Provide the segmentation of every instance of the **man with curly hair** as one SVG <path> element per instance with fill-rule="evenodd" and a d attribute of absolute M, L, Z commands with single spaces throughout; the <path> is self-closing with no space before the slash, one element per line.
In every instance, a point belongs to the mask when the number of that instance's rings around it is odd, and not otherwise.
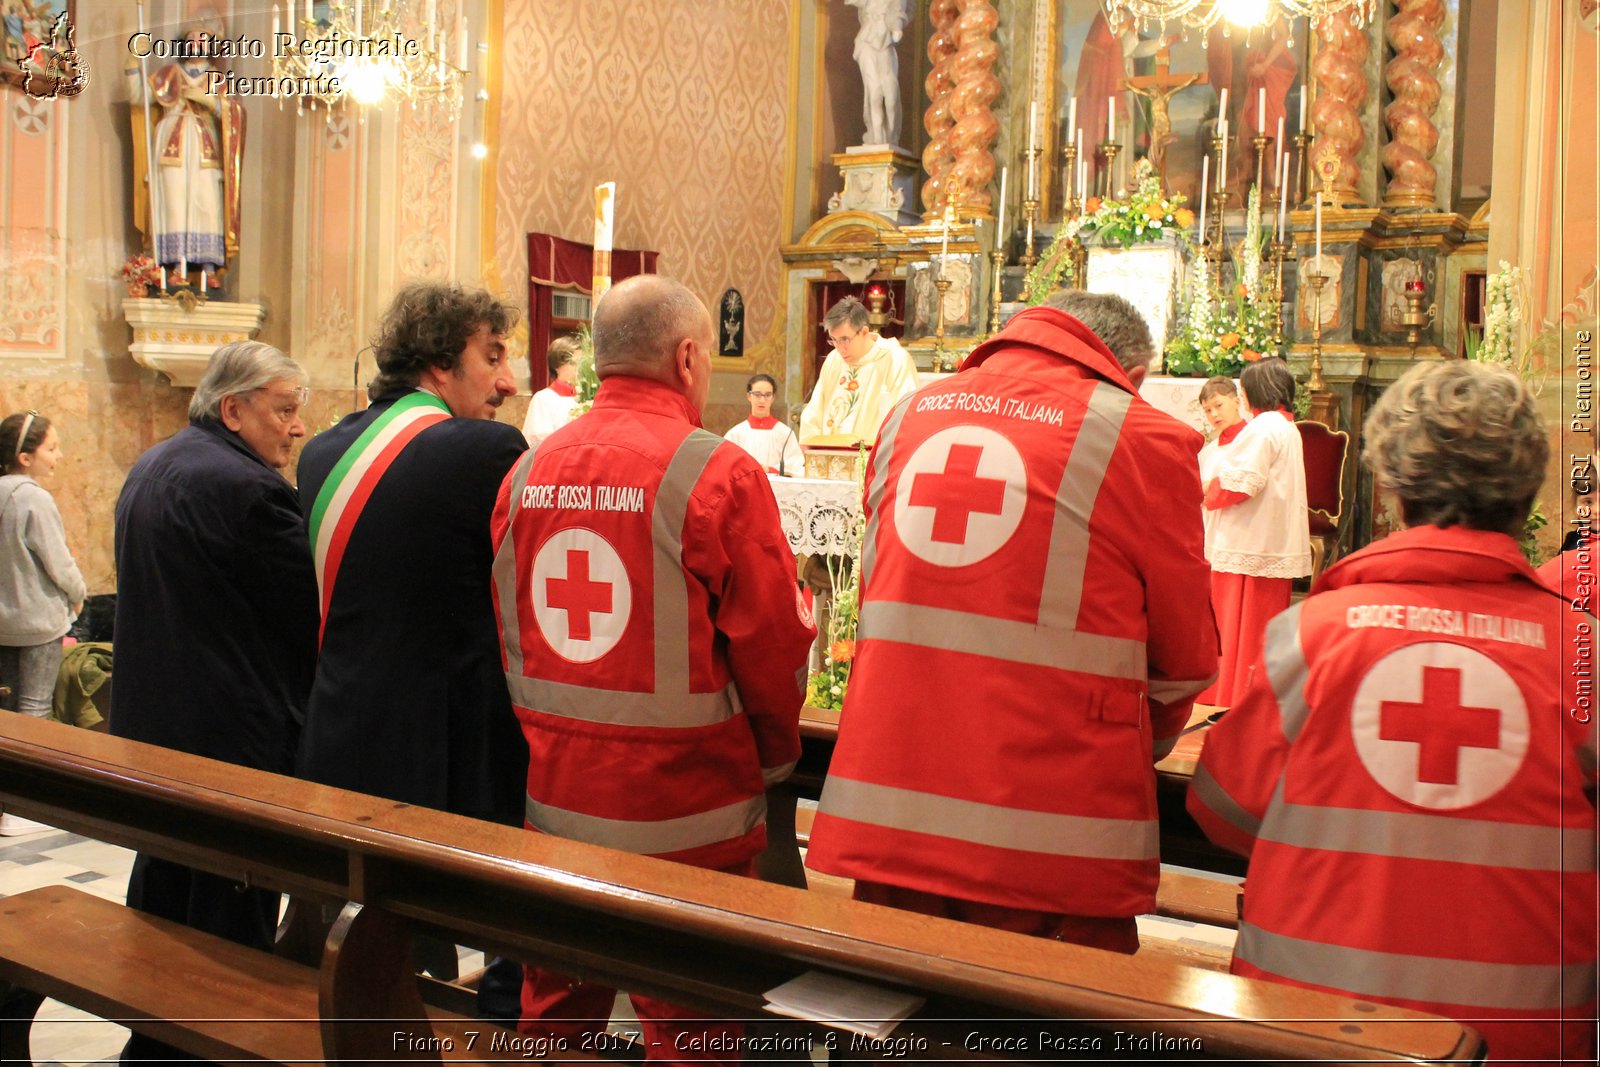
<path fill-rule="evenodd" d="M 455 813 L 519 825 L 526 752 L 504 682 L 490 590 L 492 555 L 487 530 L 498 486 L 527 444 L 517 428 L 495 422 L 496 410 L 517 389 L 507 361 L 505 338 L 516 312 L 485 291 L 419 283 L 401 290 L 384 316 L 375 345 L 379 374 L 368 389 L 371 403 L 306 444 L 298 469 L 301 499 L 316 565 L 321 611 L 320 656 L 299 757 L 299 772 L 314 781 Z"/>
<path fill-rule="evenodd" d="M 1597 623 L 1538 580 L 1515 541 L 1543 480 L 1550 448 L 1532 392 L 1511 370 L 1456 360 L 1419 365 L 1388 387 L 1365 424 L 1363 455 L 1380 489 L 1397 498 L 1404 528 L 1323 571 L 1307 598 L 1273 619 L 1242 698 L 1208 734 L 1187 807 L 1213 840 L 1250 858 L 1233 973 L 1451 1016 L 1482 1032 L 1492 1060 L 1593 1061 L 1596 951 L 1595 778 L 1597 736 L 1586 685 Z"/>

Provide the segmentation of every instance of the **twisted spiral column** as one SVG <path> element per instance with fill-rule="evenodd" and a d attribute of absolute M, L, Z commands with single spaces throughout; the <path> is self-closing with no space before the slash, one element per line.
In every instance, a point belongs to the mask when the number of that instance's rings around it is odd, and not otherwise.
<path fill-rule="evenodd" d="M 957 50 L 956 23 L 960 13 L 958 0 L 931 0 L 929 10 L 930 32 L 927 51 L 931 66 L 924 85 L 931 103 L 924 114 L 924 127 L 930 138 L 923 152 L 923 165 L 929 176 L 921 189 L 925 219 L 941 214 L 945 201 L 946 175 L 956 160 L 950 137 L 956 123 L 950 112 L 951 98 L 955 90 L 954 61 Z"/>
<path fill-rule="evenodd" d="M 991 72 L 1000 55 L 998 45 L 991 37 L 998 24 L 998 13 L 989 0 L 961 0 L 956 29 L 958 48 L 952 64 L 956 87 L 951 97 L 950 113 L 956 124 L 949 137 L 956 160 L 946 175 L 945 199 L 954 201 L 963 216 L 988 214 L 991 200 L 988 188 L 996 170 L 991 148 L 998 136 L 999 125 L 990 107 L 1001 92 L 1001 81 Z"/>
<path fill-rule="evenodd" d="M 1435 203 L 1436 168 L 1430 163 L 1439 143 L 1439 132 L 1432 119 L 1441 98 L 1441 88 L 1436 76 L 1445 55 L 1438 31 L 1445 17 L 1443 0 L 1396 0 L 1397 13 L 1385 26 L 1385 37 L 1394 55 L 1385 68 L 1385 81 L 1391 92 L 1393 101 L 1385 108 L 1384 117 L 1390 138 L 1380 155 L 1391 176 L 1385 195 L 1385 207 L 1429 207 Z"/>
<path fill-rule="evenodd" d="M 1348 10 L 1325 18 L 1316 26 L 1319 48 L 1312 65 L 1317 91 L 1311 113 L 1317 140 L 1309 158 L 1316 159 L 1325 147 L 1330 147 L 1338 154 L 1340 165 L 1334 187 L 1347 201 L 1358 198 L 1360 172 L 1356 161 L 1365 139 L 1359 113 L 1366 102 L 1369 86 L 1363 70 L 1370 48 L 1365 29 L 1356 23 L 1354 10 Z M 1321 188 L 1321 181 L 1313 181 L 1314 188 Z"/>

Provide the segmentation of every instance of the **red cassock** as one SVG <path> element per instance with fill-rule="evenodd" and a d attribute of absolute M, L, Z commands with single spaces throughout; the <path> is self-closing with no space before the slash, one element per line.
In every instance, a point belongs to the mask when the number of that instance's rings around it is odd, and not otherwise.
<path fill-rule="evenodd" d="M 1081 322 L 1055 309 L 1033 307 L 972 354 L 958 374 L 902 400 L 880 433 L 868 470 L 862 601 L 856 656 L 835 750 L 809 847 L 808 864 L 816 870 L 966 901 L 1078 916 L 1127 917 L 1153 909 L 1158 873 L 1158 831 L 1152 762 L 1170 749 L 1217 664 L 1217 640 L 1209 610 L 1196 459 L 1201 437 L 1141 400 L 1112 356 Z"/>
<path fill-rule="evenodd" d="M 530 830 L 702 866 L 746 872 L 765 843 L 765 789 L 788 774 L 799 755 L 798 717 L 804 694 L 804 666 L 814 631 L 796 591 L 793 563 L 767 476 L 746 451 L 699 428 L 699 415 L 685 398 L 661 383 L 615 376 L 603 382 L 591 411 L 550 435 L 515 468 L 502 486 L 492 526 L 496 603 L 510 695 L 530 748 L 526 818 Z M 524 991 L 524 1026 L 530 1033 L 581 1033 L 610 1014 L 611 992 L 531 967 Z M 670 1060 L 678 1032 L 736 1032 L 734 1025 L 683 1022 L 693 1014 L 647 998 L 635 998 L 636 1009 Z"/>
<path fill-rule="evenodd" d="M 1273 621 L 1250 690 L 1207 737 L 1187 806 L 1212 839 L 1251 857 L 1233 972 L 1453 1016 L 1485 1034 L 1492 1059 L 1594 1057 L 1594 1025 L 1555 1020 L 1592 1018 L 1595 1004 L 1596 904 L 1594 783 L 1597 735 L 1592 714 L 1594 618 L 1577 612 L 1540 584 L 1509 536 L 1425 525 L 1394 534 L 1329 568 L 1308 598 Z M 1591 680 L 1585 692 L 1574 685 L 1580 663 Z"/>

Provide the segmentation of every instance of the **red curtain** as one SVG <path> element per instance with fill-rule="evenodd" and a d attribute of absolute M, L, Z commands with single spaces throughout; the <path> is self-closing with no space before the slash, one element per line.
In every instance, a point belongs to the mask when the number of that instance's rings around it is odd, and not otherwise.
<path fill-rule="evenodd" d="M 567 240 L 545 233 L 529 233 L 528 240 L 530 330 L 529 335 L 530 376 L 536 389 L 548 383 L 548 370 L 542 358 L 552 338 L 550 292 L 558 288 L 590 295 L 592 288 L 593 252 L 592 245 Z M 617 249 L 611 253 L 613 283 L 641 273 L 655 273 L 659 252 Z"/>

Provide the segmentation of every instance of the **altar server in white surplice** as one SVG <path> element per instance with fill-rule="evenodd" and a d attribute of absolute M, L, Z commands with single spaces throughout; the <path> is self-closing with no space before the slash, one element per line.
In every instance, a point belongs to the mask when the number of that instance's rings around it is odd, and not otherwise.
<path fill-rule="evenodd" d="M 1209 485 L 1220 472 L 1232 444 L 1246 424 L 1240 410 L 1241 404 L 1235 381 L 1225 376 L 1217 376 L 1208 380 L 1201 390 L 1199 400 L 1204 417 L 1216 435 L 1201 448 L 1198 459 L 1202 486 Z M 1211 560 L 1213 534 L 1218 511 L 1205 509 L 1203 513 L 1206 559 Z"/>
<path fill-rule="evenodd" d="M 825 314 L 824 325 L 834 350 L 824 362 L 811 397 L 802 414 L 799 437 L 803 445 L 821 437 L 845 436 L 870 441 L 874 440 L 883 421 L 898 400 L 919 388 L 915 361 L 896 339 L 884 338 L 871 330 L 867 308 L 854 296 L 842 298 Z"/>
<path fill-rule="evenodd" d="M 747 397 L 752 411 L 749 418 L 733 427 L 724 435 L 726 439 L 738 445 L 753 456 L 769 474 L 796 477 L 804 475 L 804 460 L 795 432 L 771 413 L 776 391 L 776 380 L 767 374 L 759 374 L 750 378 L 747 384 Z"/>
<path fill-rule="evenodd" d="M 547 352 L 547 363 L 550 373 L 549 385 L 533 394 L 523 428 L 523 433 L 530 447 L 535 447 L 545 438 L 568 422 L 577 403 L 576 386 L 578 375 L 578 363 L 582 353 L 581 343 L 576 335 L 566 335 L 553 340 Z"/>

